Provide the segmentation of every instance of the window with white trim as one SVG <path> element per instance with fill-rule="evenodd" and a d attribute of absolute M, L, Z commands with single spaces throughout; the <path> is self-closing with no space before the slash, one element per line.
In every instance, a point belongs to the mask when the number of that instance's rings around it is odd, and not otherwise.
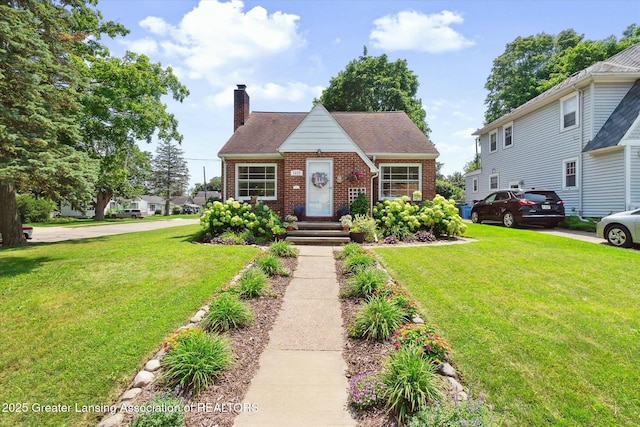
<path fill-rule="evenodd" d="M 497 131 L 498 130 L 494 131 L 489 134 L 490 148 L 490 152 L 494 152 L 497 151 Z"/>
<path fill-rule="evenodd" d="M 575 158 L 563 160 L 563 189 L 572 189 L 577 188 L 577 159 Z"/>
<path fill-rule="evenodd" d="M 512 146 L 513 142 L 513 122 L 511 122 L 503 127 L 503 146 L 504 148 L 508 148 Z"/>
<path fill-rule="evenodd" d="M 236 200 L 248 200 L 255 196 L 261 200 L 276 200 L 277 196 L 277 168 L 275 164 L 236 164 Z"/>
<path fill-rule="evenodd" d="M 403 196 L 413 197 L 413 191 L 422 191 L 421 184 L 422 169 L 420 164 L 394 164 L 390 165 L 380 165 L 380 199 L 388 199 L 399 198 Z"/>
<path fill-rule="evenodd" d="M 560 118 L 561 122 L 560 129 L 561 131 L 571 129 L 577 127 L 579 123 L 578 100 L 578 95 L 579 94 L 575 93 L 560 99 L 561 112 L 561 116 Z"/>
<path fill-rule="evenodd" d="M 474 177 L 472 180 L 472 188 L 473 193 L 477 193 L 479 190 L 479 181 L 477 177 Z"/>
<path fill-rule="evenodd" d="M 489 176 L 490 183 L 490 189 L 493 190 L 498 189 L 499 177 L 499 175 L 497 174 L 493 174 Z"/>

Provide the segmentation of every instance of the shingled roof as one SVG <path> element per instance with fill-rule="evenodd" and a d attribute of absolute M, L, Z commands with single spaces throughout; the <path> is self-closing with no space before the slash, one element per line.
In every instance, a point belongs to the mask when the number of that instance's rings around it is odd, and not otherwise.
<path fill-rule="evenodd" d="M 631 88 L 624 97 L 596 135 L 584 148 L 583 152 L 591 151 L 618 145 L 629 129 L 637 119 L 640 112 L 640 80 L 636 80 L 635 84 Z"/>
<path fill-rule="evenodd" d="M 329 113 L 349 136 L 360 148 L 366 155 L 403 154 L 437 156 L 438 152 L 432 142 L 419 129 L 403 111 L 394 112 L 335 112 Z M 222 158 L 228 155 L 277 155 L 279 147 L 304 119 L 308 113 L 296 112 L 252 112 L 249 118 L 244 125 L 239 127 L 218 154 Z"/>

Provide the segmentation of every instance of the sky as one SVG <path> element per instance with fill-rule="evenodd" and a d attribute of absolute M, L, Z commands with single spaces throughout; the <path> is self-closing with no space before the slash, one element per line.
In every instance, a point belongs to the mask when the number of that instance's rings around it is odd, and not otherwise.
<path fill-rule="evenodd" d="M 183 135 L 182 149 L 189 166 L 190 186 L 221 174 L 217 153 L 233 133 L 233 91 L 238 84 L 247 84 L 251 111 L 310 111 L 314 100 L 337 74 L 352 60 L 362 56 L 365 45 L 370 56 L 388 55 L 389 62 L 403 58 L 420 83 L 417 94 L 426 112 L 426 120 L 431 129 L 430 138 L 440 153 L 441 171 L 445 176 L 462 170 L 475 154 L 473 131 L 483 126 L 486 92 L 484 86 L 494 61 L 515 38 L 544 33 L 555 34 L 570 27 L 587 39 L 598 40 L 613 35 L 619 38 L 628 25 L 640 22 L 640 2 L 635 0 L 609 1 L 538 0 L 534 1 L 498 0 L 489 1 L 297 0 L 272 1 L 164 0 L 100 0 L 98 6 L 106 20 L 119 21 L 131 31 L 125 38 L 103 39 L 113 55 L 122 56 L 128 50 L 147 55 L 153 61 L 171 68 L 191 93 L 181 104 L 166 97 L 167 109 L 179 120 L 179 130 Z M 156 144 L 141 143 L 141 149 L 155 153 Z"/>

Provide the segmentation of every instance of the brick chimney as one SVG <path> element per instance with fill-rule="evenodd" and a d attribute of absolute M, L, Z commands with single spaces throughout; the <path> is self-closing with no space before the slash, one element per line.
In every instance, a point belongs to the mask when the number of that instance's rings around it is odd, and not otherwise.
<path fill-rule="evenodd" d="M 250 112 L 249 97 L 246 91 L 246 85 L 242 84 L 238 84 L 236 89 L 234 91 L 234 132 L 248 120 Z"/>

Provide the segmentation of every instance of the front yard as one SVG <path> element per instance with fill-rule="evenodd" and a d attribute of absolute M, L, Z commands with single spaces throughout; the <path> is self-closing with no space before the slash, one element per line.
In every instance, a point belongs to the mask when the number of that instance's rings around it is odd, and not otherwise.
<path fill-rule="evenodd" d="M 504 413 L 506 424 L 515 426 L 578 425 L 637 425 L 640 419 L 640 317 L 639 252 L 626 250 L 522 230 L 483 225 L 470 224 L 466 237 L 477 238 L 478 242 L 462 245 L 374 248 L 385 267 L 418 300 L 424 311 L 426 321 L 436 323 L 453 349 L 452 359 L 466 383 L 474 386 L 474 392 L 484 392 L 498 413 Z"/>
<path fill-rule="evenodd" d="M 202 228 L 195 225 L 93 239 L 89 241 L 37 245 L 0 251 L 0 322 L 3 326 L 0 352 L 0 402 L 7 405 L 0 414 L 0 426 L 24 425 L 28 426 L 94 424 L 99 413 L 74 411 L 84 405 L 110 405 L 140 367 L 175 329 L 185 323 L 219 287 L 225 284 L 258 253 L 258 248 L 243 246 L 206 246 L 191 244 L 192 236 Z M 56 405 L 71 405 L 70 412 L 56 414 Z"/>

